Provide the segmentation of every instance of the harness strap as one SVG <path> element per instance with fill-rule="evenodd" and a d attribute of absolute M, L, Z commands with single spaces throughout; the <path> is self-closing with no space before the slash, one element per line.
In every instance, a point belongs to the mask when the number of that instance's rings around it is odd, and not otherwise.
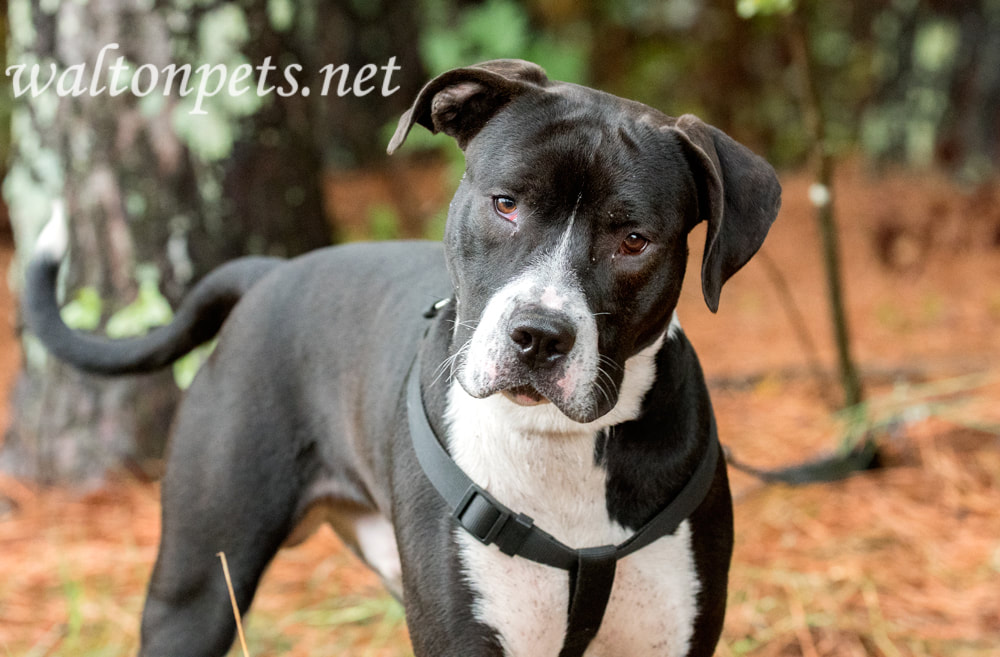
<path fill-rule="evenodd" d="M 703 501 L 713 481 L 720 451 L 714 419 L 710 427 L 710 444 L 691 477 L 675 498 L 622 544 L 577 549 L 571 548 L 535 525 L 531 517 L 511 510 L 474 482 L 454 461 L 439 441 L 428 421 L 420 387 L 420 356 L 414 360 L 407 378 L 407 416 L 412 443 L 420 466 L 434 487 L 452 510 L 453 517 L 467 532 L 485 545 L 495 544 L 504 553 L 569 572 L 569 601 L 566 638 L 559 657 L 581 657 L 600 627 L 611 592 L 618 560 L 673 532 Z"/>
<path fill-rule="evenodd" d="M 578 657 L 583 655 L 586 649 L 599 630 L 613 586 L 618 557 L 616 546 L 610 545 L 592 548 L 584 548 L 576 551 L 578 559 L 576 567 L 570 571 L 569 605 L 566 637 L 559 657 Z"/>

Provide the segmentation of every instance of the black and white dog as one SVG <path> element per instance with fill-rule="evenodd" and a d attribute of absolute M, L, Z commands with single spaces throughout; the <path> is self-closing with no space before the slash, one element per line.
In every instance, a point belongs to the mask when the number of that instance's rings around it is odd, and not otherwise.
<path fill-rule="evenodd" d="M 722 286 L 759 248 L 780 207 L 780 187 L 772 167 L 724 134 L 690 115 L 672 119 L 644 105 L 577 85 L 552 81 L 533 63 L 506 59 L 450 71 L 429 82 L 399 124 L 388 150 L 398 149 L 414 123 L 453 136 L 466 155 L 466 172 L 451 203 L 444 244 L 415 242 L 342 245 L 288 261 L 248 257 L 220 267 L 198 283 L 169 326 L 134 340 L 112 341 L 71 331 L 60 321 L 54 282 L 65 247 L 64 225 L 50 221 L 29 270 L 24 306 L 26 322 L 57 356 L 85 370 L 112 375 L 162 367 L 219 332 L 219 344 L 188 392 L 175 423 L 163 487 L 163 534 L 142 620 L 142 656 L 155 657 L 223 655 L 233 641 L 235 625 L 216 554 L 226 552 L 241 610 L 249 607 L 261 574 L 278 549 L 327 521 L 404 603 L 417 657 L 546 657 L 585 653 L 588 657 L 711 656 L 723 623 L 732 539 L 732 508 L 724 462 L 718 458 L 711 406 L 698 361 L 674 314 L 687 261 L 687 235 L 696 223 L 708 223 L 701 282 L 707 306 L 716 311 Z M 582 644 L 569 651 L 566 622 L 575 572 L 511 555 L 467 531 L 425 474 L 411 440 L 406 400 L 408 374 L 419 351 L 419 389 L 427 421 L 460 469 L 496 499 L 571 549 L 622 543 L 681 495 L 701 463 L 708 462 L 707 484 L 678 526 L 616 563 L 610 595 Z"/>

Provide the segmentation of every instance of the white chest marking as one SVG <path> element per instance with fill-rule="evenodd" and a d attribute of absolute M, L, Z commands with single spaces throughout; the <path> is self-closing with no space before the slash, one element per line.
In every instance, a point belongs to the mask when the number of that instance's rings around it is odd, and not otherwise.
<path fill-rule="evenodd" d="M 632 533 L 609 518 L 606 505 L 605 471 L 594 464 L 594 437 L 598 431 L 635 417 L 655 375 L 654 356 L 664 338 L 628 362 L 619 402 L 611 412 L 592 424 L 574 424 L 549 404 L 532 407 L 517 406 L 499 394 L 480 400 L 471 398 L 456 383 L 450 391 L 448 412 L 450 445 L 456 462 L 477 482 L 510 508 L 534 517 L 536 524 L 573 548 L 620 543 Z M 613 592 L 600 630 L 586 653 L 587 657 L 679 657 L 687 653 L 697 609 L 696 598 L 700 585 L 696 574 L 689 526 L 686 520 L 674 535 L 664 537 L 619 562 Z M 475 612 L 478 619 L 496 629 L 508 657 L 557 657 L 563 643 L 568 601 L 568 573 L 504 554 L 494 546 L 483 546 L 459 527 L 456 531 L 463 571 L 478 597 Z"/>

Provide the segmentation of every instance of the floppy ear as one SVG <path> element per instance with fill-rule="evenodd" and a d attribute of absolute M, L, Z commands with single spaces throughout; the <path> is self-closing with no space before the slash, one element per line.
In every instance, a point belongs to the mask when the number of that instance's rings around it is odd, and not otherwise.
<path fill-rule="evenodd" d="M 419 123 L 434 133 L 443 132 L 454 138 L 463 151 L 469 141 L 495 113 L 515 98 L 529 90 L 546 86 L 549 82 L 543 69 L 528 61 L 508 59 L 489 61 L 469 67 L 454 69 L 441 74 L 425 85 L 408 111 L 403 114 L 386 151 L 391 155 L 401 146 L 414 123 Z"/>
<path fill-rule="evenodd" d="M 682 115 L 671 128 L 678 132 L 685 147 L 699 188 L 700 207 L 698 221 L 707 220 L 708 224 L 702 271 L 702 282 L 705 301 L 712 312 L 717 312 L 722 285 L 745 264 L 760 248 L 780 208 L 781 188 L 774 170 L 766 161 L 719 130 L 706 124 L 693 115 Z"/>

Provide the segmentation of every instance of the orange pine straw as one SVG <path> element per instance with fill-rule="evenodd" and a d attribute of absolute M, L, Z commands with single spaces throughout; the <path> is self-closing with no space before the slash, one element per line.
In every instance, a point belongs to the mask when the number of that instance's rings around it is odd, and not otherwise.
<path fill-rule="evenodd" d="M 228 567 L 226 556 L 224 552 L 220 552 L 216 554 L 221 560 L 224 574 L 236 622 L 237 631 L 244 657 L 249 657 L 249 653 L 241 621 L 241 617 L 239 611 Z"/>

